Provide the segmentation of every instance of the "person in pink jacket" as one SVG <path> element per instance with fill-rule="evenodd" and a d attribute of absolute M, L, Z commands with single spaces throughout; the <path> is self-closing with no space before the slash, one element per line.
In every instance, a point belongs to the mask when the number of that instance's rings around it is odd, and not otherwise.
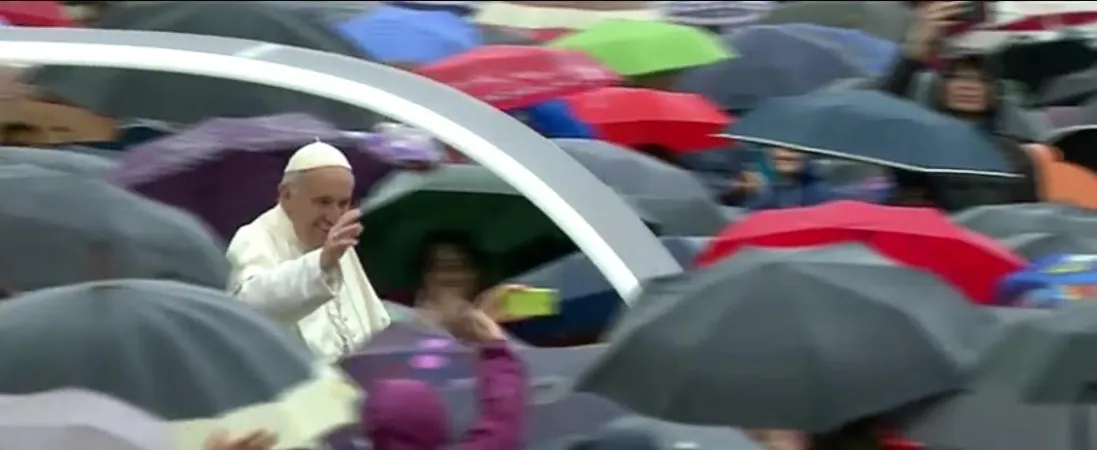
<path fill-rule="evenodd" d="M 465 302 L 462 306 L 456 306 L 443 315 L 446 326 L 454 336 L 478 347 L 478 358 L 476 376 L 479 417 L 470 430 L 455 442 L 450 442 L 449 422 L 447 412 L 440 396 L 426 383 L 409 379 L 386 379 L 375 382 L 368 390 L 362 413 L 367 437 L 371 440 L 374 450 L 438 450 L 448 448 L 463 450 L 520 450 L 524 445 L 523 439 L 525 416 L 527 376 L 524 364 L 508 345 L 503 329 L 484 311 Z M 463 302 L 451 302 L 459 305 Z"/>

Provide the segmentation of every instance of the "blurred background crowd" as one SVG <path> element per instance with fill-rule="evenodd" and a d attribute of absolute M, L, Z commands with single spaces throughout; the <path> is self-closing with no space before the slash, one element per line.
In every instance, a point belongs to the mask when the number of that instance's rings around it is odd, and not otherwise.
<path fill-rule="evenodd" d="M 110 67 L 5 65 L 0 81 L 0 404 L 0 447 L 213 450 L 350 449 L 433 450 L 454 445 L 469 450 L 825 449 L 1076 450 L 1097 448 L 1097 416 L 1091 415 L 1097 343 L 1097 239 L 1097 132 L 1097 2 L 703 1 L 171 1 L 99 2 L 3 1 L 3 27 L 136 30 L 245 39 L 339 55 L 448 86 L 527 126 L 612 190 L 681 266 L 681 273 L 642 281 L 641 291 L 623 296 L 562 228 L 499 174 L 425 130 L 335 100 L 245 81 Z"/>

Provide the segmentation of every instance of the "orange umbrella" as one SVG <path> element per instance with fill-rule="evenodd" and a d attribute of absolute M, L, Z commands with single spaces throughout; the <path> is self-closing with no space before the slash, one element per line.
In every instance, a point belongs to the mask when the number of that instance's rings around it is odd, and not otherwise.
<path fill-rule="evenodd" d="M 652 146 L 680 153 L 703 150 L 726 145 L 726 141 L 713 136 L 729 126 L 731 117 L 703 97 L 697 95 L 636 88 L 608 87 L 571 96 L 565 98 L 575 116 L 593 127 L 599 139 L 638 149 Z"/>

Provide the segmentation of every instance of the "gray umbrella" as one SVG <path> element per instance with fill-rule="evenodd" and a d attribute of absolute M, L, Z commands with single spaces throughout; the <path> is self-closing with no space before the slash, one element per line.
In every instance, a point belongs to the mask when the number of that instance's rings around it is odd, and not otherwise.
<path fill-rule="evenodd" d="M 25 165 L 0 166 L 0 202 L 0 236 L 9 237 L 0 241 L 0 284 L 11 290 L 22 291 L 104 278 L 168 278 L 221 289 L 226 285 L 229 267 L 220 245 L 201 223 L 186 213 L 136 195 L 101 180 Z"/>
<path fill-rule="evenodd" d="M 993 323 L 963 296 L 933 276 L 893 262 L 858 244 L 789 250 L 749 249 L 704 270 L 650 282 L 611 334 L 611 349 L 577 384 L 580 390 L 593 392 L 646 415 L 685 423 L 826 431 L 844 423 L 962 386 L 967 370 L 990 337 Z"/>
<path fill-rule="evenodd" d="M 904 420 L 903 434 L 936 448 L 952 448 L 968 450 L 1022 450 L 1037 449 L 1060 450 L 1092 448 L 1087 442 L 1097 442 L 1097 429 L 1091 407 L 1078 404 L 1093 404 L 1094 394 L 1091 379 L 1097 354 L 1093 343 L 1097 333 L 1097 305 L 1083 303 L 1069 305 L 1059 310 L 1027 314 L 1005 327 L 994 346 L 989 350 L 967 389 L 918 408 Z"/>
<path fill-rule="evenodd" d="M 212 117 L 250 117 L 293 112 L 304 112 L 320 117 L 345 129 L 368 129 L 378 120 L 378 116 L 343 103 L 298 92 L 259 84 L 201 76 L 152 71 L 88 67 L 46 66 L 33 73 L 29 81 L 40 91 L 100 114 L 116 118 L 138 117 L 176 123 L 193 123 Z M 354 45 L 332 30 L 321 20 L 308 14 L 299 14 L 290 9 L 257 2 L 190 2 L 172 1 L 130 4 L 112 9 L 96 24 L 97 28 L 157 31 L 246 39 L 314 50 L 357 58 L 364 57 Z"/>
<path fill-rule="evenodd" d="M 142 280 L 113 280 L 46 289 L 18 296 L 0 305 L 0 391 L 17 395 L 65 387 L 76 387 L 104 393 L 170 420 L 215 416 L 237 407 L 271 401 L 281 392 L 312 377 L 312 359 L 305 347 L 273 322 L 220 291 L 168 281 Z"/>
<path fill-rule="evenodd" d="M 675 235 L 713 235 L 727 223 L 727 218 L 702 184 L 691 172 L 670 165 L 649 156 L 602 141 L 579 139 L 553 139 L 555 143 L 624 199 L 637 211 L 638 215 L 657 227 L 662 234 Z"/>
<path fill-rule="evenodd" d="M 17 147 L 0 147 L 0 165 L 22 164 L 36 166 L 65 173 L 103 178 L 118 165 L 114 162 L 108 159 L 88 154 L 81 154 L 76 152 L 55 150 Z"/>
<path fill-rule="evenodd" d="M 993 205 L 977 207 L 960 212 L 953 218 L 958 224 L 996 239 L 1007 247 L 1030 260 L 1059 253 L 1097 253 L 1097 212 L 1071 205 L 1051 203 L 1032 203 L 1028 204 Z"/>
<path fill-rule="evenodd" d="M 763 24 L 808 23 L 840 28 L 855 29 L 895 42 L 902 42 L 909 27 L 914 22 L 914 12 L 901 1 L 832 1 L 822 2 L 796 1 L 786 2 L 770 11 L 759 23 Z"/>

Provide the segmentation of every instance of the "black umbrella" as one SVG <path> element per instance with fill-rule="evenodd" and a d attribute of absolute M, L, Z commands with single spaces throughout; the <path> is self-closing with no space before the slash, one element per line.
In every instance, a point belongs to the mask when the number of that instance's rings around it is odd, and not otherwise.
<path fill-rule="evenodd" d="M 209 417 L 246 405 L 269 402 L 290 387 L 301 385 L 314 377 L 312 357 L 304 346 L 278 325 L 220 291 L 169 281 L 139 280 L 111 280 L 46 289 L 15 297 L 0 305 L 0 391 L 9 394 L 31 393 L 66 387 L 77 387 L 104 393 L 169 420 Z"/>
<path fill-rule="evenodd" d="M 119 118 L 138 117 L 177 123 L 193 123 L 209 117 L 252 117 L 283 113 L 288 111 L 308 113 L 320 117 L 345 129 L 361 129 L 371 127 L 377 120 L 373 114 L 336 101 L 274 87 L 202 76 L 124 69 L 49 66 L 36 71 L 29 79 L 40 91 L 104 115 Z M 147 4 L 127 4 L 110 10 L 97 26 L 101 28 L 175 32 L 245 39 L 310 49 L 359 58 L 363 57 L 356 47 L 310 15 L 296 13 L 289 9 L 256 2 L 155 2 Z"/>
<path fill-rule="evenodd" d="M 1048 449 L 1088 449 L 1097 440 L 1091 406 L 1097 397 L 1092 380 L 1097 356 L 1097 305 L 1090 303 L 1074 303 L 1040 317 L 1019 321 L 1006 328 L 998 341 L 988 353 L 978 369 L 968 393 L 947 400 L 913 429 L 911 434 L 925 433 L 924 440 L 949 441 L 950 446 L 961 440 L 965 445 L 958 447 L 971 450 Z M 962 428 L 966 423 L 971 429 Z"/>
<path fill-rule="evenodd" d="M 1051 132 L 1045 141 L 1060 150 L 1064 161 L 1082 166 L 1092 171 L 1097 171 L 1097 153 L 1092 150 L 1097 143 L 1097 97 L 1085 103 L 1072 115 L 1070 123 Z"/>
<path fill-rule="evenodd" d="M 900 1 L 832 1 L 824 2 L 794 1 L 784 3 L 773 9 L 760 20 L 761 24 L 808 23 L 826 26 L 859 30 L 895 42 L 902 42 L 909 27 L 913 22 L 915 14 Z"/>
<path fill-rule="evenodd" d="M 1058 77 L 1049 82 L 1036 96 L 1033 102 L 1034 106 L 1042 107 L 1055 106 L 1073 106 L 1078 105 L 1093 97 L 1097 90 L 1097 68 L 1090 68 Z"/>
<path fill-rule="evenodd" d="M 76 175 L 88 176 L 98 178 L 104 178 L 118 165 L 109 159 L 89 154 L 81 154 L 77 152 L 43 149 L 16 147 L 0 147 L 0 165 L 24 164 Z"/>
<path fill-rule="evenodd" d="M 993 329 L 993 322 L 961 295 L 935 277 L 895 263 L 858 244 L 788 250 L 749 249 L 704 270 L 658 280 L 648 284 L 613 333 L 608 353 L 579 381 L 578 389 L 596 393 L 645 415 L 684 423 L 825 431 L 857 419 L 962 386 L 967 370 Z"/>
<path fill-rule="evenodd" d="M 225 288 L 229 267 L 220 245 L 202 224 L 187 213 L 138 196 L 101 180 L 25 165 L 0 166 L 0 212 L 0 259 L 0 285 L 18 292 L 103 278 L 168 278 L 216 288 Z"/>
<path fill-rule="evenodd" d="M 1016 252 L 1029 259 L 1033 259 L 1058 253 L 1097 253 L 1097 212 L 1071 205 L 1051 203 L 1032 203 L 1026 204 L 992 205 L 973 208 L 960 212 L 953 219 L 962 226 L 994 238 Z"/>
<path fill-rule="evenodd" d="M 721 229 L 728 221 L 719 204 L 714 201 L 707 190 L 691 172 L 665 163 L 652 157 L 599 140 L 571 139 L 553 139 L 555 143 L 629 203 L 641 218 L 658 229 L 660 233 L 669 235 L 692 236 L 712 235 Z"/>
<path fill-rule="evenodd" d="M 1087 69 L 1097 60 L 1097 51 L 1089 43 L 1089 38 L 1077 36 L 1064 36 L 1056 39 L 1020 42 L 1014 42 L 1002 48 L 996 53 L 995 58 L 1000 64 L 1002 71 L 1002 78 L 1016 81 L 1022 83 L 1028 92 L 1041 92 L 1047 83 L 1060 76 Z"/>
<path fill-rule="evenodd" d="M 313 18 L 329 25 L 334 26 L 368 13 L 375 8 L 384 3 L 373 1 L 263 1 L 262 3 L 291 10 L 295 13 L 309 15 Z"/>

